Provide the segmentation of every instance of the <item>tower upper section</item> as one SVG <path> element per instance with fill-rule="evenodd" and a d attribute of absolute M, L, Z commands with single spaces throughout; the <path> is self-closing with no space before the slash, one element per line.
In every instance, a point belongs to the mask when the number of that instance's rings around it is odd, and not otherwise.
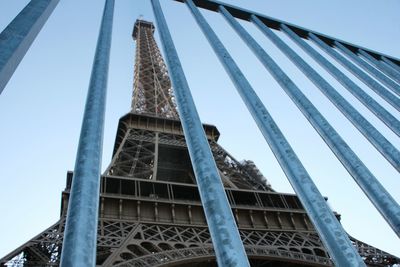
<path fill-rule="evenodd" d="M 148 21 L 140 20 L 138 19 L 135 23 L 132 35 L 133 39 L 136 41 L 138 34 L 139 30 L 139 26 L 143 31 L 143 29 L 147 29 L 151 31 L 152 34 L 154 34 L 155 27 L 153 23 Z"/>
<path fill-rule="evenodd" d="M 179 119 L 172 91 L 171 83 L 166 66 L 159 49 L 154 38 L 154 27 L 153 23 L 142 20 L 137 20 L 135 24 L 132 36 L 136 43 L 136 53 L 132 102 L 131 106 L 134 113 L 146 114 L 161 117 Z"/>

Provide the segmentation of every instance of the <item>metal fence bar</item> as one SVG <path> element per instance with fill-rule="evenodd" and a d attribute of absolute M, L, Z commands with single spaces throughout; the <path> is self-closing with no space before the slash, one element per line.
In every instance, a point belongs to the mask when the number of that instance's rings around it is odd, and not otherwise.
<path fill-rule="evenodd" d="M 342 227 L 332 212 L 293 150 L 253 89 L 226 49 L 198 10 L 191 0 L 186 0 L 186 3 L 198 24 L 202 30 L 234 84 L 258 126 L 279 162 L 281 166 L 288 178 L 320 235 L 330 254 L 338 266 L 365 266 L 362 260 L 356 251 Z M 222 7 L 220 7 L 220 12 L 227 11 Z"/>
<path fill-rule="evenodd" d="M 392 165 L 397 171 L 400 171 L 400 153 L 396 147 L 395 147 L 366 119 L 343 97 L 316 71 L 292 49 L 284 42 L 256 16 L 252 15 L 251 20 L 261 31 L 266 36 L 304 73 L 306 77 L 312 81 L 321 91 L 353 124 L 376 148 Z"/>
<path fill-rule="evenodd" d="M 331 47 L 325 43 L 320 39 L 316 36 L 310 32 L 309 36 L 311 40 L 315 43 L 323 50 L 357 77 L 373 90 L 376 93 L 384 99 L 391 105 L 395 108 L 400 111 L 400 101 L 397 97 L 376 81 L 371 77 L 349 61 L 345 57 L 341 55 Z"/>
<path fill-rule="evenodd" d="M 336 60 L 367 85 L 390 104 L 400 112 L 400 100 L 397 96 L 393 94 L 380 84 L 371 77 L 349 61 L 332 48 L 326 44 L 316 36 L 310 33 L 310 39 L 316 43 L 319 47 L 325 51 Z M 339 43 L 335 42 L 338 48 L 340 49 L 350 56 L 353 53 L 349 50 Z M 360 59 L 353 55 L 352 58 L 354 60 L 360 61 Z M 393 91 L 399 95 L 400 91 Z M 368 63 L 362 62 L 366 64 Z M 371 66 L 368 67 L 372 68 Z"/>
<path fill-rule="evenodd" d="M 318 46 L 329 54 L 333 58 L 347 69 L 372 89 L 376 93 L 385 100 L 396 109 L 400 112 L 400 99 L 393 94 L 363 71 L 353 64 L 343 56 L 336 52 L 333 48 L 326 44 L 320 39 L 316 36 L 310 33 L 310 39 L 314 41 Z M 340 49 L 355 61 L 362 61 L 358 57 L 354 56 L 351 51 L 339 43 L 335 42 L 336 46 Z M 362 63 L 367 64 L 366 61 Z M 368 66 L 372 69 L 374 67 Z M 399 94 L 399 92 L 393 92 Z"/>
<path fill-rule="evenodd" d="M 400 73 L 395 70 L 394 69 L 383 62 L 375 58 L 368 53 L 361 49 L 358 49 L 358 53 L 368 62 L 373 65 L 378 69 L 399 83 L 400 83 Z"/>
<path fill-rule="evenodd" d="M 10 23 L 0 34 L 0 94 L 1 94 L 6 85 L 36 37 L 47 20 L 57 5 L 60 0 L 31 0 L 25 7 Z"/>
<path fill-rule="evenodd" d="M 197 181 L 202 202 L 215 251 L 217 260 L 219 266 L 250 266 L 229 203 L 207 140 L 188 85 L 174 45 L 165 19 L 160 5 L 159 0 L 153 0 L 151 1 L 166 58 L 167 65 L 172 82 L 177 105 L 183 128 L 191 160 Z"/>
<path fill-rule="evenodd" d="M 221 4 L 223 6 L 235 17 L 242 20 L 250 20 L 250 16 L 254 14 L 258 17 L 269 27 L 275 29 L 279 29 L 281 24 L 288 25 L 297 34 L 303 38 L 308 38 L 308 33 L 313 33 L 325 41 L 330 44 L 335 40 L 339 41 L 347 47 L 353 51 L 357 51 L 358 49 L 362 49 L 366 51 L 375 57 L 379 57 L 383 56 L 389 59 L 397 64 L 400 64 L 400 59 L 395 58 L 388 55 L 384 55 L 381 53 L 347 42 L 338 39 L 321 33 L 316 32 L 312 30 L 289 23 L 282 20 L 278 19 L 259 13 L 230 4 L 225 3 L 221 1 L 215 0 L 192 0 L 197 7 L 216 12 Z M 174 0 L 180 2 L 185 2 L 185 0 Z"/>
<path fill-rule="evenodd" d="M 335 46 L 341 51 L 349 58 L 355 63 L 385 85 L 396 94 L 400 96 L 400 86 L 395 82 L 383 74 L 361 59 L 351 51 L 347 48 L 337 41 L 334 41 Z M 369 86 L 374 85 L 369 80 L 364 77 L 365 75 L 370 77 L 362 71 L 357 68 L 353 65 L 349 63 L 345 64 L 343 59 L 341 58 L 340 63 L 351 71 L 353 72 L 353 69 L 357 69 L 358 71 L 354 73 L 360 73 L 363 75 L 357 74 L 357 75 L 361 80 Z M 384 88 L 383 86 L 380 87 Z"/>
<path fill-rule="evenodd" d="M 114 0 L 106 0 L 96 49 L 83 119 L 70 196 L 62 249 L 61 262 L 61 267 L 84 267 L 96 265 L 96 252 L 99 198 L 100 188 L 100 178 L 103 137 L 107 82 L 109 63 L 113 20 Z"/>
<path fill-rule="evenodd" d="M 271 74 L 284 90 L 304 115 L 330 148 L 378 210 L 396 233 L 400 237 L 400 207 L 396 202 L 363 163 L 318 110 L 284 72 L 265 51 L 239 23 L 221 5 L 220 11 L 238 34 L 252 50 L 264 66 Z"/>
<path fill-rule="evenodd" d="M 324 57 L 302 39 L 287 26 L 283 23 L 281 26 L 282 31 L 284 32 L 298 45 L 319 64 L 324 68 L 334 77 L 351 93 L 373 113 L 383 122 L 395 133 L 400 137 L 400 123 L 397 119 L 357 85 L 348 77 L 331 63 Z"/>
<path fill-rule="evenodd" d="M 384 61 L 386 63 L 395 70 L 399 72 L 400 74 L 400 66 L 394 63 L 389 59 L 384 56 L 381 56 L 382 61 Z"/>

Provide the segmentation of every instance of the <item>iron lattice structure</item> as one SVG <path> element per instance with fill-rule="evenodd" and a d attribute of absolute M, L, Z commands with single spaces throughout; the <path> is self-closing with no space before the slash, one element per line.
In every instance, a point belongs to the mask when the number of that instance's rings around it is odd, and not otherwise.
<path fill-rule="evenodd" d="M 133 36 L 137 43 L 136 54 L 134 91 L 131 111 L 120 119 L 111 163 L 101 177 L 100 210 L 97 245 L 97 266 L 216 266 L 215 256 L 180 121 L 174 104 L 169 77 L 162 57 L 153 36 L 154 28 L 152 23 L 139 20 L 135 24 Z M 333 266 L 330 258 L 306 213 L 296 195 L 275 192 L 252 161 L 238 161 L 218 144 L 219 132 L 214 125 L 203 125 L 239 229 L 244 245 L 252 266 Z M 58 266 L 62 248 L 62 242 L 73 173 L 68 171 L 66 187 L 62 194 L 61 218 L 58 222 L 0 260 L 1 266 Z M 368 266 L 389 266 L 400 262 L 396 257 L 355 239 L 351 239 Z"/>
<path fill-rule="evenodd" d="M 178 115 L 173 98 L 171 85 L 166 66 L 153 36 L 154 30 L 154 24 L 141 20 L 134 26 L 133 37 L 137 44 L 136 49 L 135 69 L 134 78 L 134 88 L 132 102 L 132 108 L 133 112 L 144 114 L 151 114 L 156 116 L 177 119 Z"/>

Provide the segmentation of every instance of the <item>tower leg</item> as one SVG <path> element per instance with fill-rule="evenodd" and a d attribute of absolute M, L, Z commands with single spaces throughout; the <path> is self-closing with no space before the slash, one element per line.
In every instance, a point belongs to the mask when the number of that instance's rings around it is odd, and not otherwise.
<path fill-rule="evenodd" d="M 65 219 L 61 218 L 59 221 L 44 231 L 27 242 L 8 254 L 4 257 L 0 259 L 0 266 L 16 266 L 25 266 L 26 262 L 30 264 L 29 266 L 52 266 L 48 263 L 54 263 L 54 266 L 58 266 L 59 258 L 61 254 L 61 250 L 64 228 L 65 223 Z"/>

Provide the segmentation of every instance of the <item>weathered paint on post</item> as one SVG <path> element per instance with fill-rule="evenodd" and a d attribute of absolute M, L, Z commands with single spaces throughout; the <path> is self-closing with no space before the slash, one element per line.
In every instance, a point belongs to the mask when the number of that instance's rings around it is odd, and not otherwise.
<path fill-rule="evenodd" d="M 334 45 L 356 64 L 378 80 L 387 86 L 391 90 L 398 95 L 400 95 L 400 86 L 395 82 L 380 72 L 364 61 L 351 51 L 339 42 L 334 40 Z M 375 81 L 367 74 L 358 68 L 354 65 L 342 58 L 335 56 L 336 59 L 344 66 L 358 77 L 366 84 L 369 86 L 378 86 L 374 83 L 376 83 L 381 87 L 386 90 L 383 86 L 381 86 Z"/>
<path fill-rule="evenodd" d="M 341 266 L 365 266 L 363 261 L 355 249 L 346 233 L 328 206 L 326 202 L 320 193 L 290 146 L 280 131 L 269 134 L 270 128 L 279 130 L 278 126 L 274 123 L 272 117 L 266 122 L 265 117 L 266 109 L 258 98 L 254 91 L 229 54 L 206 23 L 198 18 L 198 22 L 202 24 L 203 29 L 214 49 L 239 90 L 247 94 L 252 93 L 247 101 L 252 105 L 250 101 L 258 103 L 250 108 L 255 109 L 255 114 L 256 118 L 262 126 L 260 128 L 269 143 L 274 145 L 270 147 L 276 146 L 273 150 L 278 160 L 286 158 L 281 164 L 282 168 L 291 182 L 293 187 L 316 228 L 324 244 L 336 265 Z M 290 79 L 279 67 L 265 52 L 262 48 L 251 36 L 233 17 L 222 5 L 219 10 L 232 27 L 251 49 L 287 93 L 306 116 L 316 129 L 323 123 L 328 124 L 324 119 L 308 101 Z M 256 113 L 264 111 L 261 116 Z M 273 124 L 273 127 L 268 127 L 268 124 Z M 330 134 L 335 134 L 331 130 Z"/>
<path fill-rule="evenodd" d="M 171 79 L 179 113 L 181 120 L 191 160 L 195 174 L 202 202 L 215 251 L 218 264 L 220 266 L 235 267 L 250 266 L 228 201 L 214 160 L 198 114 L 187 82 L 167 25 L 158 0 L 152 0 L 152 5 L 166 58 L 167 65 Z"/>
<path fill-rule="evenodd" d="M 47 20 L 57 5 L 60 0 L 31 0 L 26 6 L 10 23 L 0 34 L 0 94 L 1 94 L 6 85 L 31 45 Z"/>
<path fill-rule="evenodd" d="M 310 33 L 309 36 L 312 41 L 333 58 L 357 77 L 368 86 L 376 93 L 384 99 L 391 105 L 399 111 L 400 111 L 400 99 L 393 94 L 388 90 L 363 71 L 353 64 L 343 56 L 336 51 L 331 47 L 325 43 L 315 35 Z M 339 43 L 335 44 L 339 47 L 344 47 Z"/>
<path fill-rule="evenodd" d="M 93 65 L 84 114 L 78 148 L 68 207 L 66 224 L 62 249 L 61 264 L 62 267 L 94 267 L 96 264 L 96 251 L 98 220 L 98 214 L 100 187 L 100 178 L 103 136 L 107 82 L 109 63 L 113 20 L 114 0 L 106 0 Z"/>
<path fill-rule="evenodd" d="M 383 61 L 395 70 L 400 73 L 400 66 L 396 64 L 389 59 L 384 56 L 381 56 L 382 61 Z"/>
<path fill-rule="evenodd" d="M 352 94 L 383 122 L 395 133 L 400 137 L 400 121 L 389 112 L 370 96 L 366 93 L 348 77 L 331 63 L 324 57 L 302 39 L 287 26 L 285 24 L 281 24 L 281 28 L 288 36 L 290 38 L 319 64 L 325 69 L 338 81 Z"/>
<path fill-rule="evenodd" d="M 319 74 L 292 49 L 284 42 L 255 15 L 251 15 L 251 20 L 261 31 L 266 36 L 303 72 L 307 78 L 311 80 L 321 91 L 353 124 L 375 147 L 392 165 L 397 171 L 400 171 L 400 153 L 396 147 L 391 143 L 366 119 Z"/>
<path fill-rule="evenodd" d="M 240 24 L 236 22 L 232 16 L 228 12 L 224 12 L 228 21 L 240 36 L 253 51 L 260 61 L 277 81 L 316 130 L 357 183 L 398 236 L 400 236 L 400 206 L 386 190 L 341 137 L 317 109 L 265 51 L 244 29 Z M 220 11 L 226 11 L 222 6 Z M 225 54 L 224 58 L 229 57 Z M 343 265 L 336 263 L 341 267 Z"/>
<path fill-rule="evenodd" d="M 373 65 L 378 69 L 399 83 L 400 83 L 400 73 L 395 70 L 394 69 L 383 62 L 378 60 L 365 51 L 361 49 L 358 49 L 358 54 L 362 56 L 366 61 Z"/>

